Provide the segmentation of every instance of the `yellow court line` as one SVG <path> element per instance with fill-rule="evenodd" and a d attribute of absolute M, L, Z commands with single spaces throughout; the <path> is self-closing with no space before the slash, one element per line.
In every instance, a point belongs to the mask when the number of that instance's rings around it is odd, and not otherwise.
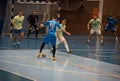
<path fill-rule="evenodd" d="M 74 63 L 69 61 L 68 63 L 71 65 L 75 66 L 76 67 L 81 67 L 85 69 L 86 70 L 94 72 L 98 74 L 103 74 L 107 76 L 115 77 L 116 78 L 120 78 L 118 75 L 112 73 L 104 72 L 100 70 L 99 71 L 94 69 L 94 70 L 90 68 L 92 67 L 84 66 L 83 66 L 79 64 Z M 24 60 L 35 63 L 35 64 L 39 64 L 39 63 L 40 62 L 37 62 L 24 58 Z M 55 70 L 54 67 L 49 66 L 46 64 L 40 63 L 40 64 L 45 65 L 43 66 L 47 66 L 51 69 Z M 58 70 L 62 70 L 63 72 L 67 72 L 65 69 L 65 71 L 62 69 L 55 69 Z M 59 62 L 65 62 L 63 61 L 58 59 L 57 58 L 57 62 L 59 60 Z M 47 56 L 47 58 L 51 59 L 52 58 Z M 69 71 L 68 73 L 70 73 Z M 23 57 L 22 56 L 22 58 L 23 58 Z"/>
<path fill-rule="evenodd" d="M 41 62 L 39 63 L 41 64 L 52 70 L 59 71 L 60 71 L 71 74 L 71 75 L 78 76 L 85 79 L 93 81 L 99 81 L 96 79 L 85 76 L 82 75 L 77 73 L 73 73 L 75 72 L 73 71 L 64 70 L 60 68 L 58 70 L 58 67 L 56 68 L 48 65 Z M 17 56 L 16 58 L 30 62 L 37 64 L 38 64 L 38 62 L 31 60 L 28 59 L 20 56 Z M 49 58 L 51 57 L 46 57 Z"/>
<path fill-rule="evenodd" d="M 91 69 L 89 68 L 91 67 L 85 66 L 81 66 L 83 65 L 72 63 L 74 62 L 68 62 L 71 64 L 75 66 L 84 68 L 89 71 L 92 71 L 99 74 L 105 74 L 107 76 L 111 76 L 116 78 L 120 78 L 118 75 L 112 73 L 104 72 L 100 70 L 100 71 L 93 69 L 95 70 Z"/>

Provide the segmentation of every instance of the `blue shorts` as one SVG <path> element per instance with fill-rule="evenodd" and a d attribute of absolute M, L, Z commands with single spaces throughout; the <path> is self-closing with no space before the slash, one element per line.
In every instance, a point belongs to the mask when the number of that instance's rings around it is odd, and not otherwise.
<path fill-rule="evenodd" d="M 115 28 L 113 27 L 105 27 L 105 30 L 106 32 L 110 30 L 113 32 L 115 32 Z"/>
<path fill-rule="evenodd" d="M 23 29 L 18 30 L 14 29 L 14 34 L 19 34 L 24 32 Z"/>
<path fill-rule="evenodd" d="M 52 35 L 54 36 L 50 35 L 46 35 L 46 37 L 45 37 L 43 42 L 46 44 L 50 43 L 49 42 L 53 45 L 56 45 L 56 36 Z"/>

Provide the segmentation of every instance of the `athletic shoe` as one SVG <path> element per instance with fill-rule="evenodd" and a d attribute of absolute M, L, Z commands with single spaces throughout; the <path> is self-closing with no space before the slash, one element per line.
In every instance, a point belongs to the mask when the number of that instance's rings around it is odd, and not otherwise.
<path fill-rule="evenodd" d="M 13 43 L 13 47 L 16 47 L 16 43 Z"/>
<path fill-rule="evenodd" d="M 85 43 L 89 44 L 90 40 L 89 40 Z"/>
<path fill-rule="evenodd" d="M 17 47 L 20 48 L 20 43 L 17 43 Z"/>
<path fill-rule="evenodd" d="M 69 54 L 73 51 L 67 51 L 67 54 Z"/>
<path fill-rule="evenodd" d="M 56 57 L 52 57 L 52 60 L 56 60 Z"/>
<path fill-rule="evenodd" d="M 42 54 L 43 53 L 38 53 L 37 56 L 37 58 L 40 58 Z"/>
<path fill-rule="evenodd" d="M 88 40 L 86 43 L 89 44 Z"/>

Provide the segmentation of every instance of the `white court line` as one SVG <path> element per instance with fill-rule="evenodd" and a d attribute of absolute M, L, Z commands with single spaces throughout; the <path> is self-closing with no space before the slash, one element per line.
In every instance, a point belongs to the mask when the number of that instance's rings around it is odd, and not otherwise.
<path fill-rule="evenodd" d="M 1 68 L 0 67 L 1 70 L 14 74 L 22 77 L 33 81 L 38 81 L 34 79 L 29 78 L 31 77 L 25 76 L 24 76 L 21 74 L 11 71 Z"/>
<path fill-rule="evenodd" d="M 76 73 L 80 74 L 81 73 L 87 74 L 100 75 L 106 75 L 104 74 L 91 73 L 81 72 L 70 70 L 66 70 L 61 68 L 59 69 L 54 68 L 56 67 L 50 68 L 51 67 L 46 67 L 38 66 L 40 67 L 31 65 L 16 63 L 17 62 L 13 62 L 2 60 L 0 60 L 2 62 L 4 62 L 17 65 L 22 66 L 30 67 L 34 68 L 45 69 L 58 71 L 68 72 L 73 73 L 73 72 Z"/>

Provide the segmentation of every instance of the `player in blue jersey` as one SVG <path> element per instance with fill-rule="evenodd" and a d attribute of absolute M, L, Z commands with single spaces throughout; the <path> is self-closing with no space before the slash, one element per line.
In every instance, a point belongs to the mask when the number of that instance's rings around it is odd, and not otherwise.
<path fill-rule="evenodd" d="M 56 29 L 57 27 L 61 29 L 63 29 L 61 30 L 67 34 L 68 35 L 72 35 L 70 33 L 65 30 L 65 29 L 61 27 L 59 23 L 55 20 L 57 20 L 57 17 L 56 16 L 52 17 L 52 20 L 45 22 L 44 26 L 42 23 L 41 26 L 42 27 L 48 27 L 48 30 L 43 42 L 40 48 L 40 50 L 38 54 L 37 53 L 37 58 L 40 58 L 41 55 L 43 55 L 42 51 L 46 43 L 47 44 L 50 42 L 52 44 L 53 48 L 53 55 L 52 59 L 55 60 L 56 60 L 55 54 L 56 50 Z"/>
<path fill-rule="evenodd" d="M 113 33 L 116 39 L 117 42 L 118 40 L 118 38 L 116 33 L 118 25 L 118 21 L 115 16 L 111 16 L 107 18 L 107 22 L 106 26 L 104 30 L 103 37 L 107 31 L 111 30 Z"/>

